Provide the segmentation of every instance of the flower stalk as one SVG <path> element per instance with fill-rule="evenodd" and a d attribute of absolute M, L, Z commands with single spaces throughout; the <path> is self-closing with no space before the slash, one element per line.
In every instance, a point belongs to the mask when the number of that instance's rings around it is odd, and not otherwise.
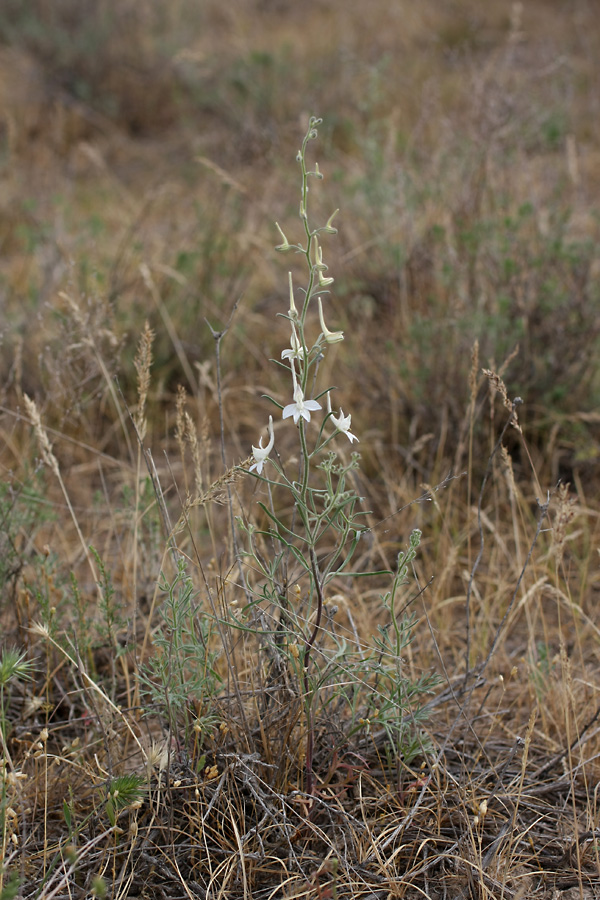
<path fill-rule="evenodd" d="M 320 694 L 338 669 L 330 645 L 338 640 L 333 631 L 323 630 L 328 583 L 333 579 L 376 573 L 351 572 L 351 563 L 364 528 L 360 506 L 362 500 L 351 486 L 350 472 L 358 467 L 359 454 L 352 452 L 350 461 L 340 462 L 332 448 L 342 435 L 352 444 L 359 439 L 351 430 L 351 415 L 332 410 L 331 387 L 318 388 L 319 365 L 330 346 L 344 341 L 344 332 L 327 326 L 322 300 L 335 281 L 329 274 L 320 240 L 322 234 L 336 234 L 333 224 L 337 209 L 322 227 L 312 227 L 309 211 L 309 179 L 323 177 L 317 164 L 309 170 L 306 160 L 308 143 L 316 138 L 321 119 L 312 118 L 297 156 L 301 172 L 301 192 L 299 212 L 305 239 L 300 243 L 291 243 L 278 223 L 279 251 L 294 250 L 303 255 L 308 272 L 301 305 L 296 303 L 292 273 L 288 272 L 289 299 L 284 317 L 289 324 L 289 346 L 281 352 L 281 366 L 288 375 L 292 401 L 278 405 L 283 423 L 293 423 L 299 446 L 297 477 L 290 476 L 281 457 L 270 463 L 277 471 L 274 480 L 262 474 L 275 445 L 273 422 L 269 417 L 268 442 L 263 447 L 263 437 L 252 449 L 254 461 L 250 470 L 255 477 L 266 482 L 270 504 L 259 503 L 270 524 L 264 530 L 246 528 L 255 569 L 265 581 L 260 593 L 275 604 L 274 618 L 279 623 L 272 633 L 272 647 L 279 659 L 289 646 L 288 665 L 295 671 L 303 701 L 305 722 L 304 788 L 310 799 L 316 794 L 315 752 L 316 726 Z M 271 563 L 257 543 L 263 537 L 275 550 Z M 345 684 L 348 674 L 348 662 L 344 661 L 338 675 Z M 299 588 L 294 599 L 288 595 L 290 581 Z M 357 707 L 353 699 L 349 716 L 358 720 Z M 357 666 L 364 667 L 364 655 L 359 648 Z M 277 505 L 281 497 L 283 508 L 291 512 L 281 513 Z M 326 411 L 319 401 L 326 394 Z M 368 700 L 364 718 L 368 719 Z M 308 808 L 316 808 L 312 799 Z"/>

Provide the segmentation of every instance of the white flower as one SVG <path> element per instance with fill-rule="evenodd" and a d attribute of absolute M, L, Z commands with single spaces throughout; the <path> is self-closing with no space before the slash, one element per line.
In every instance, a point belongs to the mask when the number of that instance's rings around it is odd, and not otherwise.
<path fill-rule="evenodd" d="M 318 296 L 319 317 L 322 333 L 327 343 L 335 343 L 344 340 L 343 331 L 339 331 L 333 332 L 328 329 L 325 324 L 324 319 L 321 298 Z"/>
<path fill-rule="evenodd" d="M 292 416 L 296 425 L 302 416 L 308 423 L 311 418 L 311 412 L 316 411 L 321 409 L 321 405 L 317 402 L 313 400 L 309 400 L 305 401 L 302 389 L 300 385 L 296 384 L 294 394 L 294 402 L 285 406 L 282 414 L 284 419 Z"/>
<path fill-rule="evenodd" d="M 338 431 L 346 435 L 351 443 L 359 438 L 349 431 L 351 424 L 351 415 L 344 416 L 343 409 L 340 408 L 340 413 L 339 417 L 331 415 L 331 420 Z"/>
<path fill-rule="evenodd" d="M 269 442 L 265 448 L 262 447 L 262 443 L 263 437 L 261 436 L 258 447 L 253 446 L 252 450 L 255 462 L 250 468 L 248 472 L 252 472 L 255 468 L 259 476 L 261 474 L 265 462 L 274 446 L 274 433 L 272 416 L 269 416 L 269 422 L 268 426 L 269 436 Z"/>
<path fill-rule="evenodd" d="M 290 343 L 291 347 L 281 352 L 281 359 L 303 359 L 305 355 L 304 350 L 293 323 L 292 324 L 292 331 Z"/>

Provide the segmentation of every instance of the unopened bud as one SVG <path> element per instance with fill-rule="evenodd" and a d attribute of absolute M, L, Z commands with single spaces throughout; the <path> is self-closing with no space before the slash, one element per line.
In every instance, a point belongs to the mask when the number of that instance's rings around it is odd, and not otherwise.
<path fill-rule="evenodd" d="M 294 321 L 298 319 L 298 312 L 295 304 L 293 290 L 292 273 L 290 272 L 288 273 L 289 285 L 289 291 L 290 301 L 289 314 L 290 318 Z"/>
<path fill-rule="evenodd" d="M 339 211 L 337 208 L 329 218 L 326 225 L 322 230 L 326 233 L 331 234 L 337 234 L 337 229 L 332 226 L 332 221 Z"/>
<path fill-rule="evenodd" d="M 282 252 L 286 252 L 287 250 L 291 249 L 291 246 L 287 240 L 286 236 L 277 222 L 275 224 L 280 234 L 283 242 L 275 247 L 276 251 Z"/>

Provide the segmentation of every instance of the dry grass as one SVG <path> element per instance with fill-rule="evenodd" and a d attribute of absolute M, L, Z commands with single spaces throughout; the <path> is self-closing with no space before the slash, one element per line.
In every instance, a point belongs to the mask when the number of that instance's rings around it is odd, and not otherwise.
<path fill-rule="evenodd" d="M 0 656 L 1 897 L 308 898 L 591 898 L 600 895 L 598 615 L 600 252 L 597 189 L 600 184 L 599 23 L 590 3 L 371 2 L 292 5 L 271 0 L 123 4 L 5 0 L 0 15 Z M 405 598 L 417 621 L 401 665 L 411 679 L 434 669 L 442 680 L 427 697 L 421 751 L 397 757 L 378 718 L 382 699 L 366 674 L 360 727 L 350 734 L 347 707 L 337 702 L 343 671 L 315 720 L 315 793 L 305 795 L 306 721 L 294 646 L 272 646 L 237 626 L 245 602 L 230 524 L 233 513 L 261 524 L 260 487 L 243 473 L 264 417 L 266 392 L 287 403 L 272 364 L 290 335 L 276 315 L 287 298 L 287 267 L 274 252 L 275 222 L 292 223 L 297 212 L 293 162 L 308 112 L 324 116 L 317 156 L 327 179 L 318 187 L 317 216 L 339 206 L 339 235 L 325 246 L 335 281 L 331 316 L 347 336 L 324 360 L 323 380 L 335 383 L 361 442 L 356 487 L 371 511 L 356 567 L 365 570 L 389 569 L 415 527 L 424 533 Z M 159 658 L 166 600 L 156 584 L 174 579 L 181 552 L 202 602 L 202 660 L 180 648 L 188 694 L 149 701 L 143 690 L 144 665 Z M 343 639 L 360 657 L 380 622 L 382 582 L 339 578 L 329 590 L 322 650 Z M 33 664 L 32 673 L 7 664 L 14 646 Z M 278 451 L 286 461 L 294 450 L 277 424 Z"/>

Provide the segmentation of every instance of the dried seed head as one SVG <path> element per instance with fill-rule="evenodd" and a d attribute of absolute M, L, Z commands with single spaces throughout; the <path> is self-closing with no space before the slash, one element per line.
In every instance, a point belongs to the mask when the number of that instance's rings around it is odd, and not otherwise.
<path fill-rule="evenodd" d="M 59 474 L 59 469 L 57 460 L 53 453 L 52 448 L 46 430 L 42 424 L 41 419 L 36 403 L 28 395 L 24 394 L 23 399 L 28 415 L 32 422 L 41 451 L 43 461 L 53 472 L 57 477 Z"/>

